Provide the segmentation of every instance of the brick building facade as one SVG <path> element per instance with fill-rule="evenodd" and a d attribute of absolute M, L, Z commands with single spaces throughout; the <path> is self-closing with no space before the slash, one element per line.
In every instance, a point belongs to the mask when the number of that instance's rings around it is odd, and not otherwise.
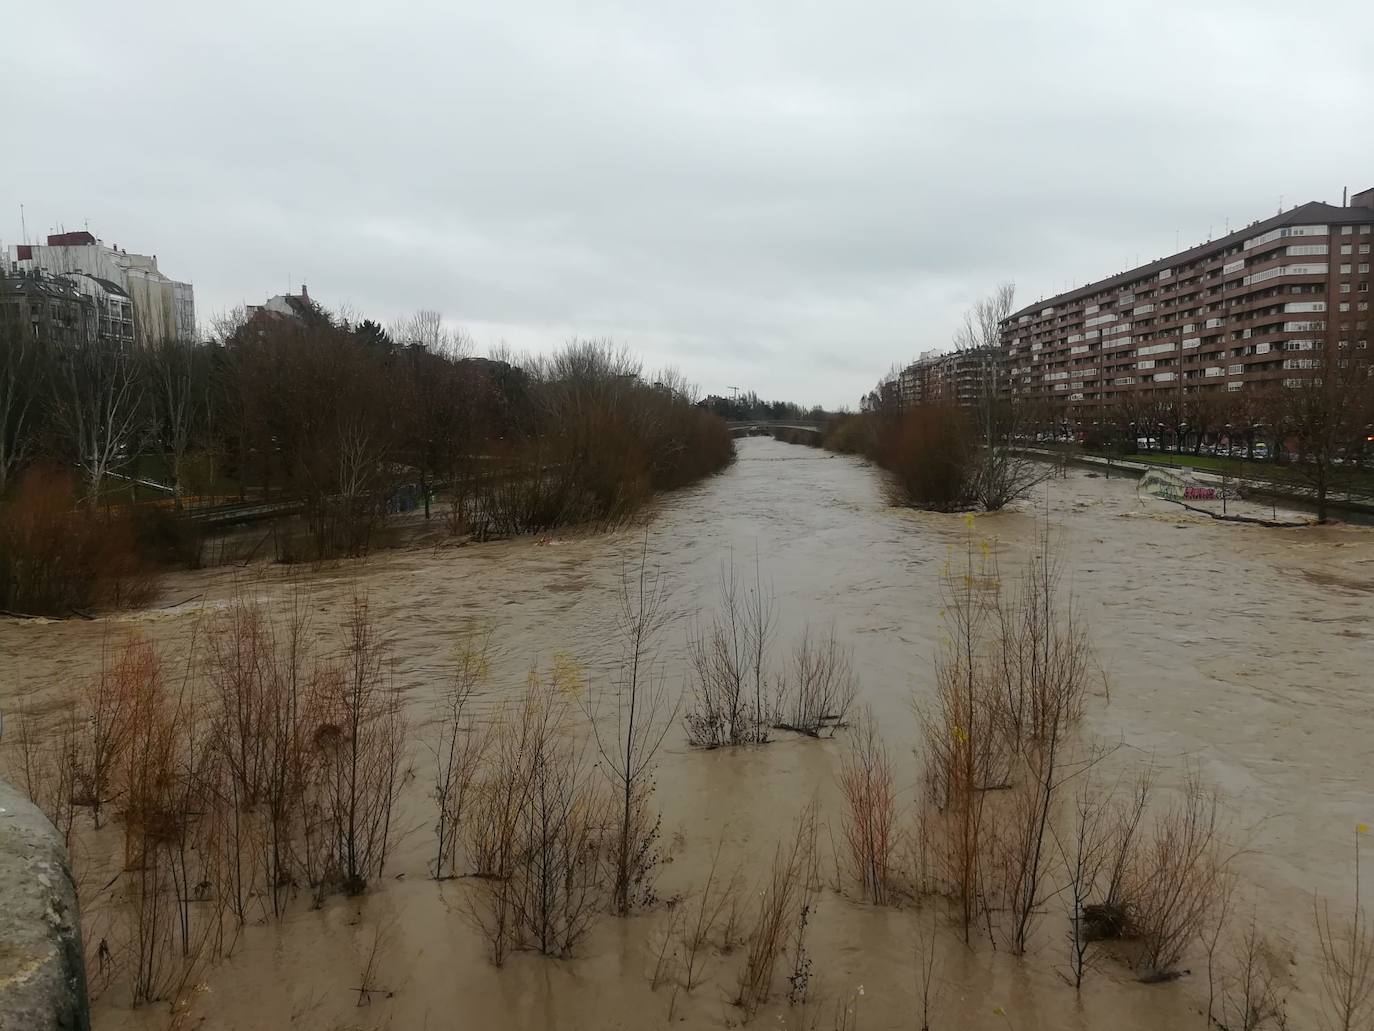
<path fill-rule="evenodd" d="M 1290 384 L 1312 368 L 1331 319 L 1342 343 L 1367 351 L 1374 289 L 1374 189 L 1355 195 L 1347 207 L 1311 202 L 1197 247 L 1026 307 L 1004 320 L 1001 333 L 1003 384 L 1018 398 L 1043 404 L 1060 417 L 1081 427 L 1096 421 L 1101 411 L 1141 394 L 1234 393 L 1254 388 Z"/>

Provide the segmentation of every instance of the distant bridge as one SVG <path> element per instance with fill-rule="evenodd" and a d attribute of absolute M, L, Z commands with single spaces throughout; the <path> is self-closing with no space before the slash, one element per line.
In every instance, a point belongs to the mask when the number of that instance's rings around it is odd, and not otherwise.
<path fill-rule="evenodd" d="M 820 435 L 823 431 L 823 423 L 805 420 L 731 420 L 727 422 L 733 436 L 772 435 L 774 430 L 787 430 Z"/>

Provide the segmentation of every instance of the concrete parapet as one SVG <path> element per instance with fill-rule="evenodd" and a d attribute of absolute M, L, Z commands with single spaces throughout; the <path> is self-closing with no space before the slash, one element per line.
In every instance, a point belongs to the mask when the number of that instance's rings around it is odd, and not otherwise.
<path fill-rule="evenodd" d="M 77 897 L 65 846 L 50 821 L 13 787 L 0 778 L 0 1031 L 90 1031 L 90 1017 Z"/>

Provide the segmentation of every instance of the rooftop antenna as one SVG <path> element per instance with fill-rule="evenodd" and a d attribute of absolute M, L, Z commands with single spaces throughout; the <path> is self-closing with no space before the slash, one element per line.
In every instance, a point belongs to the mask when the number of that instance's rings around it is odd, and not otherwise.
<path fill-rule="evenodd" d="M 739 389 L 741 389 L 737 386 L 731 386 L 727 385 L 726 389 L 731 389 L 734 393 L 734 400 L 737 401 Z"/>
<path fill-rule="evenodd" d="M 1348 207 L 1348 186 L 1343 187 L 1342 200 L 1342 207 Z"/>
<path fill-rule="evenodd" d="M 1283 209 L 1283 205 L 1284 195 L 1279 195 L 1278 213 L 1281 214 Z"/>
<path fill-rule="evenodd" d="M 25 245 L 29 243 L 26 226 L 24 206 L 21 202 L 20 206 L 21 212 L 21 231 Z"/>

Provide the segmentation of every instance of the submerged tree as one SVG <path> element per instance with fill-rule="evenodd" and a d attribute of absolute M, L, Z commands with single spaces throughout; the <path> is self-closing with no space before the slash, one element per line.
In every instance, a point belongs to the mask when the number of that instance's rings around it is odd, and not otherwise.
<path fill-rule="evenodd" d="M 1016 399 L 1010 387 L 1001 340 L 1002 325 L 1011 314 L 1015 291 L 1014 284 L 1006 282 L 997 286 L 992 293 L 977 300 L 965 314 L 963 322 L 954 337 L 954 347 L 965 359 L 976 361 L 978 382 L 974 403 L 975 418 L 981 437 L 982 449 L 972 477 L 971 489 L 980 507 L 989 511 L 997 510 L 1025 496 L 1049 474 L 1043 463 L 1033 460 L 1015 445 L 1015 439 L 1023 431 L 1028 409 L 1024 401 Z"/>
<path fill-rule="evenodd" d="M 647 891 L 646 881 L 654 861 L 653 852 L 660 819 L 650 804 L 656 755 L 679 710 L 681 697 L 670 692 L 657 658 L 657 637 L 671 616 L 661 573 L 649 569 L 649 537 L 646 531 L 636 572 L 622 570 L 619 623 L 623 652 L 613 682 L 610 717 L 602 712 L 599 697 L 589 697 L 588 713 L 601 759 L 618 801 L 618 821 L 614 830 L 615 904 L 620 914 L 628 913 L 637 895 Z"/>
<path fill-rule="evenodd" d="M 1355 867 L 1353 896 L 1349 914 L 1344 920 L 1333 922 L 1328 903 L 1320 899 L 1314 900 L 1315 921 L 1321 955 L 1322 1001 L 1326 1026 L 1333 1031 L 1351 1031 L 1369 1027 L 1374 1018 L 1374 932 L 1363 908 L 1360 891 L 1360 839 L 1370 831 L 1368 825 L 1360 824 L 1355 828 L 1354 845 Z"/>

